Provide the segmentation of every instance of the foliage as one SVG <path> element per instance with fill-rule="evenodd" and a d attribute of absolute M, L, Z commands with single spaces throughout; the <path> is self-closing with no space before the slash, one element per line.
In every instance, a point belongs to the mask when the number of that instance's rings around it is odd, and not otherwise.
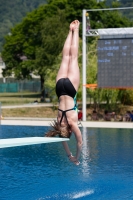
<path fill-rule="evenodd" d="M 29 12 L 30 12 L 39 6 L 46 3 L 46 0 L 15 0 L 11 1 L 7 0 L 1 0 L 0 3 L 0 37 L 0 52 L 2 49 L 2 45 L 4 41 L 4 35 L 10 33 L 10 29 L 14 27 L 16 24 L 20 22 L 25 15 Z"/>
<path fill-rule="evenodd" d="M 113 4 L 115 8 L 117 6 L 115 6 L 117 3 L 118 7 L 126 7 L 130 8 L 133 7 L 133 1 L 129 0 L 131 1 L 123 0 L 118 1 L 120 2 L 116 1 L 118 2 L 111 0 L 107 0 L 106 3 L 109 7 L 110 6 Z M 118 11 L 123 14 L 122 15 L 126 16 L 128 19 L 132 19 L 133 21 L 133 9 L 125 9 Z"/>
<path fill-rule="evenodd" d="M 2 53 L 2 57 L 6 64 L 6 68 L 3 73 L 5 77 L 7 74 L 8 76 L 14 73 L 16 78 L 20 79 L 25 78 L 31 78 L 31 73 L 40 76 L 42 84 L 42 89 L 43 91 L 45 75 L 47 75 L 47 71 L 49 67 L 52 71 L 52 66 L 55 61 L 56 57 L 58 56 L 61 51 L 64 40 L 66 36 L 66 29 L 68 33 L 68 25 L 66 21 L 64 13 L 60 12 L 59 11 L 58 15 L 47 18 L 47 20 L 44 19 L 40 21 L 40 17 L 42 18 L 41 12 L 35 12 L 30 14 L 24 19 L 22 23 L 17 25 L 13 30 L 12 28 L 12 34 L 6 36 L 6 42 L 4 46 L 4 49 Z M 26 59 L 22 59 L 24 56 Z"/>
<path fill-rule="evenodd" d="M 121 104 L 125 105 L 129 105 L 133 104 L 133 91 L 129 89 L 130 90 L 126 90 L 122 89 L 124 90 L 119 90 L 118 94 L 118 98 L 121 103 Z"/>
<path fill-rule="evenodd" d="M 0 33 L 0 52 L 2 49 L 2 45 L 4 41 L 4 35 L 10 33 L 10 29 L 14 27 L 17 23 L 21 22 L 21 21 L 26 14 L 39 7 L 39 6 L 47 3 L 52 5 L 56 7 L 58 7 L 62 10 L 63 9 L 67 9 L 67 13 L 68 17 L 67 19 L 71 20 L 72 19 L 77 18 L 81 20 L 81 10 L 85 8 L 92 8 L 97 7 L 97 5 L 96 1 L 91 0 L 89 1 L 83 0 L 85 1 L 75 0 L 77 1 L 65 0 L 56 0 L 52 1 L 40 0 L 31 0 L 33 1 L 27 0 L 16 0 L 12 1 L 6 0 L 1 0 L 0 3 L 0 28 L 1 26 Z M 133 2 L 129 2 L 125 0 L 121 0 L 119 8 L 120 6 L 127 7 L 131 7 L 133 6 Z M 132 10 L 125 10 L 121 12 L 132 20 L 133 18 L 133 14 Z M 111 6 L 113 1 L 111 0 L 107 0 L 105 4 Z"/>
<path fill-rule="evenodd" d="M 75 19 L 82 20 L 82 9 L 101 8 L 107 8 L 105 2 L 98 3 L 94 0 L 75 0 L 48 0 L 48 4 L 43 5 L 33 11 L 26 16 L 22 21 L 22 22 L 11 29 L 11 34 L 5 37 L 5 42 L 2 53 L 2 57 L 6 64 L 6 68 L 4 71 L 4 76 L 8 76 L 14 73 L 16 78 L 20 79 L 25 78 L 31 78 L 31 74 L 39 75 L 41 79 L 42 87 L 42 91 L 44 88 L 44 84 L 49 77 L 48 76 L 50 73 L 53 78 L 54 69 L 58 66 L 60 61 L 59 57 L 66 35 L 68 32 L 68 23 Z M 132 21 L 128 20 L 127 18 L 123 17 L 121 13 L 117 11 L 113 11 L 109 12 L 90 12 L 91 27 L 94 28 L 127 27 L 133 25 Z M 89 60 L 88 68 L 91 71 L 87 71 L 88 83 L 96 83 L 97 75 L 97 54 L 96 49 L 97 39 L 92 39 L 88 40 L 90 46 L 89 49 Z M 80 53 L 79 64 L 81 67 L 81 60 L 82 55 Z M 118 6 L 118 4 L 113 4 L 114 6 Z M 81 27 L 80 29 L 80 37 L 81 35 Z M 95 100 L 97 96 L 95 93 Z"/>

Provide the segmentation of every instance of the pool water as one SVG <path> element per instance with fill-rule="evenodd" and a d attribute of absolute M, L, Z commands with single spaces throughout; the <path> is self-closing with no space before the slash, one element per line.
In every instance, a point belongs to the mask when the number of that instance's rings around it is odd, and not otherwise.
<path fill-rule="evenodd" d="M 73 199 L 94 200 L 133 200 L 133 129 L 105 129 L 85 128 L 81 128 L 83 136 L 83 146 L 80 160 L 81 164 L 78 166 L 73 165 L 67 158 L 61 143 L 38 144 L 36 145 L 7 148 L 0 149 L 0 200 L 40 200 L 49 199 L 54 200 L 58 199 L 65 200 Z M 41 136 L 47 131 L 48 127 L 8 126 L 0 126 L 0 138 L 24 137 Z M 75 153 L 75 139 L 73 135 L 71 139 L 68 143 L 73 154 Z"/>

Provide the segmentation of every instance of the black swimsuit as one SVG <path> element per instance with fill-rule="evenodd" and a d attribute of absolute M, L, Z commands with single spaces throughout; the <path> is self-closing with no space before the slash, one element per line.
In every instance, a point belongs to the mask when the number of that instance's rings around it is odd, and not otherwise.
<path fill-rule="evenodd" d="M 58 80 L 56 84 L 56 93 L 58 97 L 58 98 L 62 95 L 67 95 L 73 98 L 75 97 L 76 93 L 76 91 L 73 85 L 69 79 L 67 78 L 62 78 Z"/>
<path fill-rule="evenodd" d="M 74 100 L 74 107 L 70 109 L 66 110 L 62 111 L 64 110 L 58 109 L 58 110 L 62 112 L 62 116 L 60 121 L 60 125 L 64 116 L 66 120 L 68 125 L 69 125 L 66 114 L 66 112 L 73 110 L 77 110 L 76 99 L 76 95 L 77 93 L 73 85 L 69 79 L 70 78 L 62 78 L 58 80 L 56 84 L 56 93 L 58 97 L 59 100 L 59 97 L 63 95 L 67 95 L 73 98 Z"/>

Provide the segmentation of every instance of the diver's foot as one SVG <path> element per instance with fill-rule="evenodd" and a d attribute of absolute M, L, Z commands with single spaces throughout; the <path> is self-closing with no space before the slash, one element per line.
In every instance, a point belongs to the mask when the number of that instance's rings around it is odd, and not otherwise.
<path fill-rule="evenodd" d="M 73 30 L 79 30 L 80 22 L 77 20 L 73 21 L 75 22 L 75 25 Z"/>
<path fill-rule="evenodd" d="M 72 32 L 75 26 L 75 19 L 72 23 L 71 21 L 70 28 L 70 29 Z"/>

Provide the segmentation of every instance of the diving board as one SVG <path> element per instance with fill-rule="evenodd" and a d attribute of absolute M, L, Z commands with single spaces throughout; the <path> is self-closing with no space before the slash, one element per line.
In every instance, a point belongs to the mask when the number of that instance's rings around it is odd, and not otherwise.
<path fill-rule="evenodd" d="M 12 138 L 4 139 L 0 139 L 0 148 L 14 147 L 17 146 L 31 145 L 38 144 L 49 143 L 56 142 L 69 141 L 69 139 L 68 138 L 64 138 L 48 137 L 26 137 L 22 138 Z"/>

